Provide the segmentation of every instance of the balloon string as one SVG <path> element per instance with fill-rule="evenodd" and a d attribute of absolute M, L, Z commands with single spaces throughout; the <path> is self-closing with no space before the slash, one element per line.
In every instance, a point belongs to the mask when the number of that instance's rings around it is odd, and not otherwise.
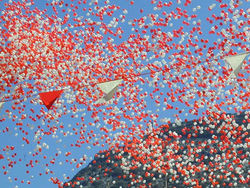
<path fill-rule="evenodd" d="M 28 98 L 36 96 L 38 94 L 31 94 L 33 95 L 29 95 L 18 98 L 14 99 L 9 99 L 1 100 L 0 102 L 7 102 L 19 100 L 25 100 L 23 99 Z"/>

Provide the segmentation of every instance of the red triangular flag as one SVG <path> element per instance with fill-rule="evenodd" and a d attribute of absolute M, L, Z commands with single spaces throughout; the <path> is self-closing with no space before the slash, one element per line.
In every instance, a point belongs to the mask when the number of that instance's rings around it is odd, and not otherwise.
<path fill-rule="evenodd" d="M 49 110 L 58 97 L 60 96 L 63 91 L 64 90 L 61 90 L 57 91 L 47 92 L 39 93 L 39 95 L 42 101 L 47 108 Z"/>

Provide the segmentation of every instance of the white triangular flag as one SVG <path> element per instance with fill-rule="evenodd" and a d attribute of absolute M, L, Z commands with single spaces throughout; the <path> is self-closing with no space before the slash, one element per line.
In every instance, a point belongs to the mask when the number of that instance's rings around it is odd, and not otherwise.
<path fill-rule="evenodd" d="M 120 84 L 122 83 L 122 79 L 118 79 L 120 80 L 116 80 L 100 83 L 96 85 L 106 94 L 110 93 L 112 90 Z"/>
<path fill-rule="evenodd" d="M 0 102 L 0 112 L 3 107 L 4 102 Z"/>
<path fill-rule="evenodd" d="M 97 100 L 95 104 L 101 104 L 107 102 L 104 98 L 101 98 Z"/>
<path fill-rule="evenodd" d="M 113 95 L 115 94 L 118 88 L 118 86 L 115 87 L 115 88 L 111 90 L 108 94 L 106 94 L 103 98 L 107 101 L 111 99 L 112 99 Z"/>
<path fill-rule="evenodd" d="M 103 103 L 110 100 L 113 96 L 117 90 L 119 85 L 122 83 L 122 79 L 117 80 L 111 81 L 110 81 L 97 84 L 97 85 L 105 94 L 105 96 L 97 101 L 97 104 L 102 103 Z"/>
<path fill-rule="evenodd" d="M 242 66 L 243 62 L 245 58 L 249 53 L 248 51 L 247 53 L 237 54 L 237 55 L 225 57 L 225 59 L 227 62 L 228 63 L 229 63 L 233 70 L 234 75 L 237 76 Z"/>

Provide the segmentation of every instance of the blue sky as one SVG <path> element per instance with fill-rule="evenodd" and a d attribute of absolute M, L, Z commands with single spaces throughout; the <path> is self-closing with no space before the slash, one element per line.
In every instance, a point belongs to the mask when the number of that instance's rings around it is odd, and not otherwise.
<path fill-rule="evenodd" d="M 47 162 L 49 165 L 48 169 L 54 172 L 53 176 L 63 180 L 64 175 L 71 178 L 94 157 L 94 154 L 103 149 L 108 148 L 104 141 L 100 140 L 104 133 L 98 128 L 103 126 L 105 117 L 113 119 L 112 115 L 104 115 L 112 111 L 103 106 L 97 107 L 100 111 L 99 115 L 100 125 L 94 122 L 91 112 L 86 109 L 86 106 L 74 103 L 69 105 L 67 102 L 67 92 L 66 90 L 59 100 L 59 103 L 64 103 L 68 109 L 68 114 L 51 122 L 47 120 L 38 120 L 36 115 L 40 113 L 41 104 L 30 104 L 31 98 L 22 103 L 26 105 L 23 114 L 34 117 L 38 121 L 33 121 L 30 119 L 23 120 L 24 125 L 21 129 L 10 119 L 0 123 L 0 140 L 3 144 L 0 148 L 0 154 L 6 145 L 16 147 L 13 151 L 4 152 L 3 154 L 10 157 L 16 153 L 15 160 L 22 159 L 12 169 L 8 169 L 9 173 L 3 176 L 4 169 L 0 169 L 0 186 L 7 188 L 11 188 L 17 185 L 22 188 L 31 187 L 43 188 L 46 187 L 50 188 L 57 187 L 48 181 L 51 175 L 44 175 Z M 128 1 L 110 1 L 110 4 L 115 4 L 120 6 L 120 10 L 117 10 L 111 17 L 105 16 L 103 21 L 106 23 L 110 22 L 113 18 L 119 18 L 120 14 L 126 16 L 125 22 L 118 21 L 118 27 L 121 27 L 124 32 L 121 39 L 110 35 L 104 35 L 103 43 L 107 42 L 109 36 L 114 39 L 114 44 L 118 45 L 127 40 L 132 33 L 136 35 L 139 33 L 146 38 L 142 31 L 144 29 L 137 26 L 133 27 L 131 23 L 143 17 L 152 15 L 160 17 L 165 13 L 176 12 L 177 7 L 187 11 L 188 15 L 197 14 L 196 18 L 188 20 L 191 24 L 187 26 L 183 24 L 183 18 L 178 20 L 173 19 L 169 21 L 169 26 L 165 27 L 160 27 L 162 32 L 173 34 L 173 30 L 177 30 L 182 26 L 187 35 L 195 24 L 201 23 L 202 34 L 196 36 L 200 39 L 208 40 L 207 46 L 213 46 L 219 39 L 223 40 L 222 36 L 212 35 L 208 33 L 213 25 L 208 23 L 207 18 L 213 14 L 220 15 L 219 3 L 217 1 L 205 0 L 194 0 L 189 6 L 184 6 L 184 2 L 178 4 L 174 0 L 172 6 L 159 9 L 155 8 L 157 4 L 152 4 L 148 1 L 138 0 L 133 5 Z M 172 77 L 168 75 L 156 74 L 153 79 L 149 75 L 141 76 L 147 82 L 144 84 L 138 79 L 131 91 L 129 85 L 127 81 L 118 89 L 118 93 L 127 93 L 128 96 L 137 89 L 142 90 L 137 93 L 144 95 L 146 92 L 155 96 L 154 101 L 148 94 L 144 99 L 147 105 L 142 111 L 148 112 L 149 116 L 143 120 L 147 122 L 155 120 L 158 124 L 163 123 L 165 118 L 176 122 L 176 114 L 179 114 L 180 120 L 197 118 L 205 111 L 207 106 L 199 109 L 198 116 L 192 115 L 189 108 L 178 101 L 173 102 L 168 98 L 169 104 L 174 106 L 174 109 L 163 110 L 164 102 L 164 97 L 161 97 L 161 91 L 166 95 L 171 92 L 171 89 L 182 88 L 186 85 L 178 82 L 176 88 L 174 83 L 179 75 L 184 75 L 189 72 L 193 75 L 200 71 L 200 75 L 201 82 L 206 73 L 200 69 L 198 64 L 198 67 L 191 70 L 186 69 L 181 69 L 179 74 L 175 69 L 171 70 Z M 76 126 L 78 122 L 82 125 L 80 116 L 84 117 L 86 126 L 82 126 L 86 137 L 91 136 L 90 140 L 94 142 L 93 133 L 100 143 L 104 142 L 105 147 L 96 146 L 89 148 L 90 144 L 83 144 L 79 147 L 71 146 L 71 144 L 75 145 L 79 139 L 79 135 L 74 134 L 80 131 L 80 126 Z M 167 64 L 177 58 L 174 54 L 179 49 L 173 49 L 163 57 L 155 58 L 152 51 L 148 52 L 148 59 L 143 60 L 137 59 L 140 64 L 145 66 L 151 63 L 159 64 L 164 64 L 164 59 Z M 133 116 L 140 113 L 131 107 L 126 109 L 124 97 L 123 96 L 117 101 L 117 105 L 113 104 L 107 105 L 113 107 L 113 111 L 117 110 L 122 111 L 126 110 L 129 115 Z M 43 128 L 46 132 L 48 124 L 60 127 L 55 135 L 39 135 L 37 131 Z M 223 68 L 219 70 L 219 66 L 229 69 L 223 60 L 218 60 L 213 66 L 214 70 L 218 68 L 218 74 L 211 79 L 216 83 L 220 75 L 223 75 Z M 46 13 L 50 16 L 54 14 L 51 7 L 46 7 L 46 1 L 34 1 L 32 8 L 44 9 L 48 9 Z M 93 8 L 93 5 L 86 4 L 79 6 L 78 15 L 92 20 L 97 21 L 96 17 L 88 15 L 88 11 L 81 12 L 81 8 Z M 12 110 L 13 102 L 6 102 L 2 110 L 1 115 L 7 117 L 6 108 L 18 117 L 21 117 L 17 110 Z M 186 92 L 190 93 L 194 92 L 194 99 L 190 99 L 190 103 L 200 99 L 196 91 L 208 90 L 197 85 Z M 42 155 L 33 157 L 34 150 L 37 146 L 37 139 L 41 136 Z M 86 162 L 83 166 L 77 169 L 73 159 L 78 160 L 87 156 Z M 157 25 L 150 28 L 145 29 L 149 38 L 149 42 L 156 43 L 151 37 L 154 29 L 158 29 Z M 179 43 L 184 45 L 188 43 L 188 37 L 183 37 L 182 43 L 180 37 L 174 39 L 170 44 Z M 145 122 L 129 121 L 123 117 L 121 121 L 130 127 L 134 124 L 140 124 L 145 125 Z M 154 78 L 159 78 L 158 82 L 161 86 L 160 91 L 154 92 Z M 31 160 L 37 160 L 38 164 L 34 168 L 24 166 Z M 206 52 L 202 55 L 196 54 L 196 61 L 206 59 Z M 111 139 L 122 130 L 118 129 L 108 135 Z M 70 108 L 75 104 L 79 111 L 75 114 Z M 239 9 L 245 10 L 247 2 L 244 0 Z M 228 90 L 233 89 L 233 85 L 229 84 L 221 90 Z M 0 166 L 4 166 L 8 165 L 7 160 L 0 160 Z M 218 94 L 221 98 L 214 103 L 219 104 L 223 99 L 223 92 Z M 69 32 L 79 32 L 80 28 L 69 28 Z M 19 182 L 22 180 L 26 181 L 31 180 L 31 185 L 23 184 Z M 4 3 L 8 1 L 0 1 L 0 10 L 4 10 Z M 212 11 L 208 11 L 208 7 L 214 3 L 216 6 Z M 198 48 L 204 48 L 204 42 L 198 41 Z M 240 53 L 245 51 L 232 46 L 235 52 Z M 26 137 L 30 140 L 30 144 L 26 144 L 22 137 Z M 225 111 L 234 111 L 226 107 L 234 107 L 234 105 L 223 107 Z M 240 89 L 233 92 L 238 93 L 241 91 L 246 92 L 246 89 L 238 87 Z M 192 83 L 193 78 L 189 77 L 185 83 Z M 2 133 L 6 127 L 10 128 L 8 133 Z M 103 55 L 109 55 L 113 53 L 106 50 Z M 56 158 L 54 166 L 50 163 L 53 158 Z M 229 25 L 222 25 L 220 29 L 226 29 Z M 160 106 L 155 101 L 159 95 Z M 70 23 L 74 24 L 71 11 Z M 220 50 L 214 50 L 214 55 L 219 54 Z M 60 12 L 58 16 L 63 18 L 65 14 Z M 71 89 L 69 93 L 74 96 L 75 92 Z M 150 20 L 148 17 L 145 24 L 150 24 Z M 73 153 L 67 157 L 64 155 L 69 152 Z M 246 79 L 247 74 L 245 72 L 242 79 Z M 210 87 L 217 92 L 219 88 Z M 236 25 L 237 18 L 231 23 Z M 167 87 L 168 83 L 172 83 L 172 87 Z M 8 180 L 8 176 L 14 182 L 12 183 Z M 208 65 L 204 65 L 205 68 L 212 68 Z M 241 103 L 237 102 L 240 111 Z M 224 94 L 228 96 L 232 98 L 232 94 Z M 61 113 L 59 105 L 57 113 Z M 15 181 L 13 177 L 18 177 L 18 181 Z M 103 3 L 99 3 L 100 7 L 105 5 Z M 95 27 L 95 32 L 101 28 Z M 163 82 L 165 77 L 169 82 Z M 110 124 L 106 128 L 113 128 Z M 36 81 L 31 79 L 30 84 Z M 34 109 L 34 113 L 31 112 L 30 108 Z M 72 115 L 77 115 L 75 118 L 71 118 Z M 143 70 L 142 74 L 149 71 Z M 129 135 L 129 130 L 124 133 Z M 184 113 L 178 113 L 181 109 Z M 189 49 L 194 52 L 195 48 Z M 131 102 L 128 106 L 133 107 Z M 65 161 L 70 160 L 73 164 Z M 71 4 L 70 0 L 65 2 Z M 73 2 L 75 6 L 78 2 Z M 111 79 L 115 79 L 112 74 Z M 237 86 L 237 81 L 233 81 Z M 56 89 L 51 86 L 51 90 Z M 42 177 L 38 173 L 43 173 Z M 50 82 L 55 81 L 51 78 Z M 26 173 L 27 169 L 31 172 Z M 43 158 L 47 155 L 47 159 Z"/>

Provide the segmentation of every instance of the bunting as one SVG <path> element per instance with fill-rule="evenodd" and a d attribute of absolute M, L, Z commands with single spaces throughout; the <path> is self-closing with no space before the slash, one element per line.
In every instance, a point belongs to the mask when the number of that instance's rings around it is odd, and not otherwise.
<path fill-rule="evenodd" d="M 0 113 L 3 107 L 4 102 L 0 102 Z"/>
<path fill-rule="evenodd" d="M 122 83 L 122 79 L 118 79 L 120 80 L 116 80 L 107 82 L 100 83 L 96 85 L 105 93 L 105 96 L 98 100 L 97 103 L 97 104 L 104 103 L 110 100 L 116 92 L 118 88 L 118 86 Z"/>
<path fill-rule="evenodd" d="M 39 93 L 40 98 L 45 106 L 46 106 L 48 110 L 49 110 L 56 100 L 56 99 L 60 97 L 60 96 L 63 92 L 63 90 L 59 90 L 57 91 L 47 92 Z"/>
<path fill-rule="evenodd" d="M 1 153 L 0 155 L 0 160 L 3 159 L 4 159 L 4 157 Z"/>
<path fill-rule="evenodd" d="M 234 75 L 237 76 L 243 64 L 243 62 L 245 58 L 249 53 L 249 52 L 245 53 L 239 54 L 233 56 L 229 56 L 225 58 L 226 62 L 229 63 L 233 70 Z"/>

